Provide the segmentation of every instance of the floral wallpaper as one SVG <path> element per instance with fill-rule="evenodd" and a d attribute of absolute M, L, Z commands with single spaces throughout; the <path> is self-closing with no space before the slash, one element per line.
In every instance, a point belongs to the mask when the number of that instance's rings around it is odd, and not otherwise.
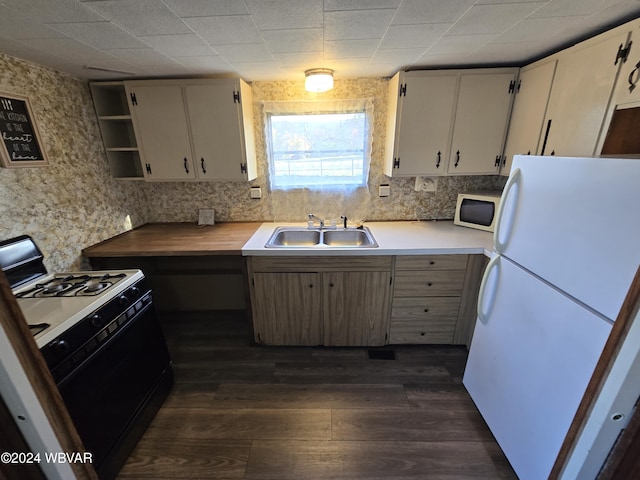
<path fill-rule="evenodd" d="M 415 178 L 390 178 L 383 174 L 386 123 L 387 79 L 360 78 L 347 80 L 336 79 L 333 90 L 318 95 L 304 91 L 304 81 L 252 82 L 258 170 L 258 178 L 252 182 L 204 183 L 147 183 L 143 187 L 154 201 L 149 205 L 150 221 L 196 221 L 199 208 L 214 208 L 218 221 L 305 221 L 307 213 L 312 212 L 328 219 L 339 218 L 343 214 L 356 221 L 430 219 L 453 219 L 457 193 L 464 191 L 487 190 L 499 190 L 504 186 L 505 178 L 498 176 L 463 176 L 439 178 L 436 193 L 414 192 Z M 269 188 L 262 105 L 262 101 L 345 99 L 370 98 L 374 105 L 374 126 L 371 163 L 368 189 L 351 196 L 302 191 L 271 192 Z M 390 184 L 391 193 L 389 197 L 378 197 L 379 184 Z M 250 199 L 250 186 L 261 186 L 262 199 Z"/>
<path fill-rule="evenodd" d="M 110 175 L 87 82 L 68 75 L 5 55 L 0 53 L 0 92 L 25 95 L 29 97 L 35 119 L 41 132 L 43 146 L 48 153 L 49 165 L 43 167 L 0 169 L 0 240 L 23 234 L 31 235 L 42 251 L 48 271 L 68 271 L 85 267 L 80 254 L 82 249 L 145 222 L 148 215 L 146 195 L 135 184 L 114 181 Z"/>

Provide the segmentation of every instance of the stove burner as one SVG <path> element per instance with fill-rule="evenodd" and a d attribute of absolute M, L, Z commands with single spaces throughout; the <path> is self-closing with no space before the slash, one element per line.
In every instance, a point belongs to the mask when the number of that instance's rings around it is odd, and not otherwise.
<path fill-rule="evenodd" d="M 85 274 L 81 275 L 65 274 L 58 276 L 45 283 L 37 284 L 31 289 L 15 295 L 19 298 L 37 298 L 54 297 L 85 296 L 98 295 L 122 279 L 126 277 L 125 273 L 112 274 L 106 273 L 107 274 L 97 275 Z"/>

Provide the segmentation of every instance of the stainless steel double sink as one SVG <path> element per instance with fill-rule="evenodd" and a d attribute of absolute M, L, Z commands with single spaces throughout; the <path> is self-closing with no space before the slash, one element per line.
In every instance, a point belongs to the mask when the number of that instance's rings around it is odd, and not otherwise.
<path fill-rule="evenodd" d="M 343 228 L 327 229 L 292 227 L 277 227 L 265 245 L 266 248 L 330 248 L 335 247 L 362 248 L 372 248 L 379 247 L 370 231 L 367 227 L 355 228 Z"/>

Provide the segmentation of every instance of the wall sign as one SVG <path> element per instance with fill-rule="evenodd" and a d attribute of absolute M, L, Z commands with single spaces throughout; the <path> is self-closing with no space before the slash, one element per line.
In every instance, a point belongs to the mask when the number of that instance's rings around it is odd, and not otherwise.
<path fill-rule="evenodd" d="M 40 137 L 38 128 L 32 113 L 28 97 L 15 94 L 0 93 L 0 135 L 1 139 L 0 146 L 0 162 L 2 166 L 10 168 L 19 167 L 30 167 L 47 165 L 48 161 Z"/>

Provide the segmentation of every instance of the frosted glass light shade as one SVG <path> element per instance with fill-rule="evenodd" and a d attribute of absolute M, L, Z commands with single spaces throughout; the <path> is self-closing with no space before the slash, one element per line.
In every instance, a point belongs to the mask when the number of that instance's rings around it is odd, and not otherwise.
<path fill-rule="evenodd" d="M 324 68 L 316 68 L 316 69 L 305 70 L 305 89 L 310 92 L 319 93 L 333 89 L 333 70 Z"/>

